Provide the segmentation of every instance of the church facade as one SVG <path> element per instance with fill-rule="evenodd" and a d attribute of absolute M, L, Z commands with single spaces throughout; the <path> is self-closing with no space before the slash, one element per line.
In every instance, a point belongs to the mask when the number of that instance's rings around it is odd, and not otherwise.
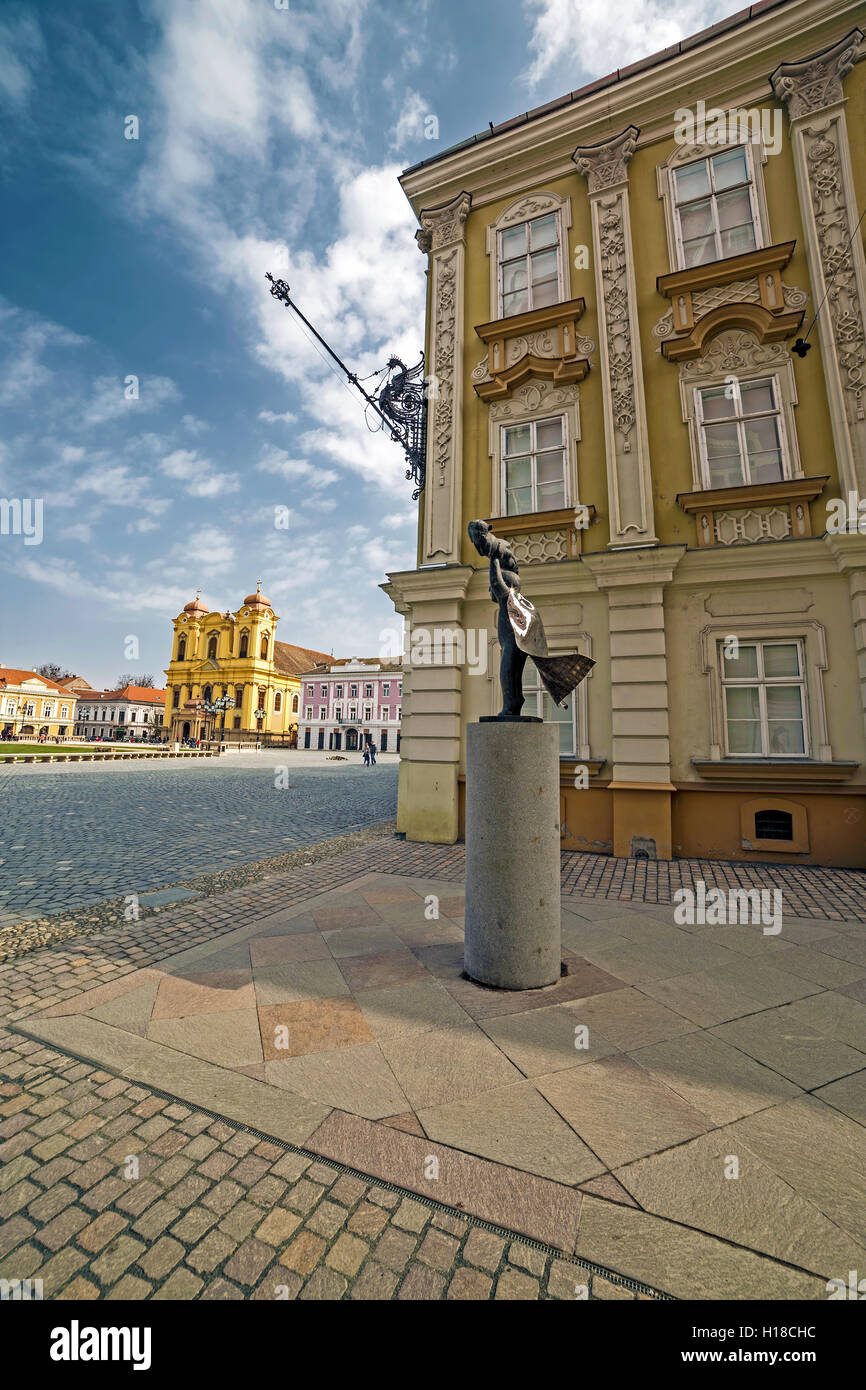
<path fill-rule="evenodd" d="M 515 550 L 524 592 L 542 614 L 552 654 L 581 652 L 597 664 L 564 707 L 554 706 L 527 662 L 524 711 L 559 724 L 561 847 L 651 860 L 683 857 L 864 867 L 866 856 L 866 270 L 860 212 L 866 200 L 866 53 L 862 5 L 849 0 L 781 0 L 755 6 L 640 62 L 474 137 L 404 172 L 400 181 L 421 225 L 416 237 L 428 267 L 426 369 L 433 382 L 416 569 L 392 574 L 384 587 L 407 624 L 398 827 L 410 840 L 450 843 L 464 833 L 466 724 L 499 710 L 497 645 L 487 572 L 466 536 L 469 521 L 483 518 Z"/>
<path fill-rule="evenodd" d="M 328 654 L 276 640 L 276 629 L 280 620 L 259 584 L 255 593 L 248 595 L 237 610 L 210 611 L 198 594 L 174 620 L 172 655 L 166 670 L 164 736 L 173 742 L 189 740 L 239 742 L 275 736 L 290 746 L 297 741 L 301 686 L 300 673 L 332 660 Z M 213 707 L 226 696 L 232 704 L 223 709 Z"/>

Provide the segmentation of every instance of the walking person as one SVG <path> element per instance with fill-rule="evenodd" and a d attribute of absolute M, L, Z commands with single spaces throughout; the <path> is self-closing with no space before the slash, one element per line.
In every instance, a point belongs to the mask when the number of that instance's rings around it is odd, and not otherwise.
<path fill-rule="evenodd" d="M 363 752 L 363 759 L 365 766 L 370 766 L 370 752 L 369 745 L 365 742 Z"/>
<path fill-rule="evenodd" d="M 375 743 L 371 739 L 369 746 L 371 765 L 376 765 L 376 747 Z"/>

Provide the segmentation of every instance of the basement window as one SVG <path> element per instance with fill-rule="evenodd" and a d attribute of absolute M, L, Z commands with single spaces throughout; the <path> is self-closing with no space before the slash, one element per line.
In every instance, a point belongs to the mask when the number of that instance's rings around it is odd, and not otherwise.
<path fill-rule="evenodd" d="M 769 809 L 755 812 L 755 839 L 768 839 L 784 841 L 790 841 L 794 839 L 793 826 L 793 816 L 789 813 L 778 810 Z"/>

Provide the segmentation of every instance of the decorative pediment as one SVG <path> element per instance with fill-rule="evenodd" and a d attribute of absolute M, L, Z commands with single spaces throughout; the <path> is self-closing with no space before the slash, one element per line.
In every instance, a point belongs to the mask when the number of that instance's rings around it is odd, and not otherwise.
<path fill-rule="evenodd" d="M 487 354 L 471 373 L 476 393 L 484 401 L 498 400 L 508 396 L 530 377 L 541 377 L 562 386 L 582 380 L 589 371 L 588 354 L 595 350 L 596 343 L 578 333 L 577 324 L 585 309 L 583 297 L 476 326 L 475 332 L 488 347 Z"/>
<path fill-rule="evenodd" d="M 782 284 L 781 271 L 789 262 L 795 243 L 789 242 L 657 277 L 658 291 L 671 300 L 672 307 L 652 329 L 653 336 L 662 341 L 661 352 L 670 361 L 683 361 L 702 356 L 711 339 L 725 329 L 742 329 L 753 334 L 759 343 L 773 343 L 794 335 L 802 322 L 808 296 L 803 290 Z"/>

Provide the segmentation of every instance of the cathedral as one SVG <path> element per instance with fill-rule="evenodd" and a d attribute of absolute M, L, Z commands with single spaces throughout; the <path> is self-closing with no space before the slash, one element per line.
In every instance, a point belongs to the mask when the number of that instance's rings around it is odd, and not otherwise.
<path fill-rule="evenodd" d="M 286 745 L 296 744 L 300 701 L 301 673 L 333 661 L 333 655 L 275 640 L 279 619 L 259 583 L 256 592 L 247 596 L 237 611 L 210 611 L 198 594 L 175 619 L 172 653 L 167 672 L 164 726 L 171 740 L 189 740 L 238 742 L 278 735 Z"/>

